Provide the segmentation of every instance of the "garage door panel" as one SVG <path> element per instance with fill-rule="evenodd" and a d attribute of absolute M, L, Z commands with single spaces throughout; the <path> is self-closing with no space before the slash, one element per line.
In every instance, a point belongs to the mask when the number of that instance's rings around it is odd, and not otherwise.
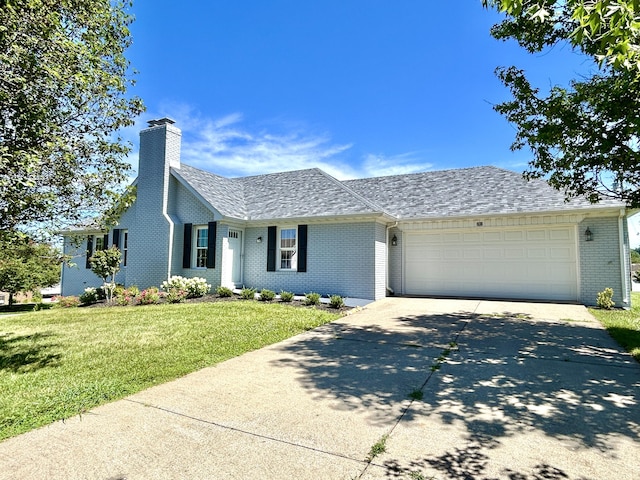
<path fill-rule="evenodd" d="M 573 227 L 537 228 L 516 228 L 479 232 L 406 232 L 405 237 L 405 290 L 406 294 L 429 295 L 476 296 L 560 300 L 577 300 L 577 270 L 574 231 Z"/>

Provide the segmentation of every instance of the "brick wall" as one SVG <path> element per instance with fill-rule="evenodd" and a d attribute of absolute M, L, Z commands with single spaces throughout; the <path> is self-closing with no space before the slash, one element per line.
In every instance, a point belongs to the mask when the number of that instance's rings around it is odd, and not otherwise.
<path fill-rule="evenodd" d="M 589 218 L 582 221 L 578 227 L 578 232 L 580 271 L 581 303 L 588 305 L 595 305 L 597 293 L 610 286 L 614 291 L 614 300 L 617 306 L 629 306 L 622 300 L 629 297 L 629 283 L 622 281 L 619 241 L 619 223 L 617 217 L 608 217 L 606 218 Z M 628 272 L 629 265 L 628 258 L 628 235 L 624 231 L 626 240 L 625 263 L 624 269 Z M 593 240 L 589 242 L 585 241 L 584 233 L 588 226 L 593 234 Z"/>
<path fill-rule="evenodd" d="M 403 238 L 402 232 L 397 228 L 391 228 L 389 234 L 390 243 L 388 252 L 389 270 L 389 286 L 393 291 L 395 295 L 402 295 L 402 260 Z M 391 245 L 391 240 L 395 235 L 397 239 L 397 245 L 395 246 Z"/>
<path fill-rule="evenodd" d="M 379 268 L 381 251 L 379 243 L 384 236 L 379 233 L 385 229 L 373 222 L 329 224 L 309 224 L 308 230 L 307 272 L 289 272 L 285 271 L 267 272 L 266 268 L 267 250 L 267 227 L 245 229 L 245 247 L 244 284 L 248 287 L 260 289 L 267 288 L 278 292 L 282 290 L 303 294 L 313 291 L 325 295 L 337 294 L 346 297 L 373 299 L 380 294 L 380 287 L 376 279 L 376 272 Z M 262 243 L 256 243 L 257 237 L 262 237 Z"/>

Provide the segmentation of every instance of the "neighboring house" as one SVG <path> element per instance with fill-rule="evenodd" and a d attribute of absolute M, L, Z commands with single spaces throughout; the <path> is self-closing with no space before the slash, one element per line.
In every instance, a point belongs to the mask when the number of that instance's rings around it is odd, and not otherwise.
<path fill-rule="evenodd" d="M 332 294 L 365 299 L 379 299 L 387 295 L 456 296 L 564 301 L 594 304 L 597 293 L 607 287 L 614 288 L 616 306 L 630 305 L 629 247 L 626 217 L 631 213 L 620 203 L 609 201 L 594 205 L 579 199 L 565 202 L 564 196 L 541 181 L 526 182 L 520 174 L 492 167 L 482 167 L 343 181 L 339 181 L 317 168 L 240 178 L 224 178 L 180 163 L 181 132 L 168 118 L 149 122 L 151 126 L 141 132 L 137 198 L 112 231 L 71 230 L 65 231 L 65 254 L 77 255 L 76 267 L 63 267 L 62 295 L 80 294 L 86 286 L 99 286 L 100 280 L 91 272 L 86 258 L 96 250 L 117 244 L 125 257 L 117 281 L 125 285 L 158 286 L 171 275 L 204 277 L 213 285 Z"/>

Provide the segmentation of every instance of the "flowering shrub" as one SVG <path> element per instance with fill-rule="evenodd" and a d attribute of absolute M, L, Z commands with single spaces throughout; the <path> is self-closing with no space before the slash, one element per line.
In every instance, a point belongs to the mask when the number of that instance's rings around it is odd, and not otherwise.
<path fill-rule="evenodd" d="M 136 299 L 140 292 L 139 288 L 136 286 L 130 286 L 129 288 L 119 287 L 116 288 L 114 299 L 114 303 L 119 306 L 124 306 L 133 305 L 136 303 Z"/>
<path fill-rule="evenodd" d="M 79 298 L 80 303 L 85 304 L 90 304 L 98 302 L 98 293 L 96 288 L 92 287 L 86 287 L 84 291 Z"/>
<path fill-rule="evenodd" d="M 171 288 L 167 291 L 166 298 L 167 302 L 172 303 L 180 303 L 184 301 L 188 297 L 188 293 L 186 290 L 182 290 L 177 288 Z"/>
<path fill-rule="evenodd" d="M 162 283 L 161 287 L 166 293 L 173 289 L 187 292 L 187 298 L 201 297 L 210 292 L 211 285 L 206 283 L 206 279 L 200 277 L 188 278 L 180 276 L 172 276 L 169 280 Z"/>
<path fill-rule="evenodd" d="M 75 296 L 68 296 L 66 297 L 61 296 L 53 298 L 55 302 L 54 307 L 61 308 L 72 308 L 80 306 L 80 301 L 79 297 Z"/>
<path fill-rule="evenodd" d="M 137 304 L 142 305 L 159 304 L 161 296 L 157 287 L 150 287 L 140 293 L 137 298 Z"/>

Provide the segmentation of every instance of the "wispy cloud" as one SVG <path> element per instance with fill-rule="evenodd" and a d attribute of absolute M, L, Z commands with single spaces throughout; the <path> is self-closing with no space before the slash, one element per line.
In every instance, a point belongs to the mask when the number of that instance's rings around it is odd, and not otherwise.
<path fill-rule="evenodd" d="M 362 176 L 368 177 L 375 176 L 380 176 L 397 175 L 421 172 L 432 169 L 434 164 L 422 161 L 416 151 L 401 154 L 388 156 L 380 154 L 367 154 L 361 168 Z"/>
<path fill-rule="evenodd" d="M 317 167 L 339 179 L 345 179 L 400 174 L 429 170 L 434 165 L 420 160 L 420 155 L 414 152 L 395 155 L 371 154 L 361 157 L 353 151 L 353 144 L 335 144 L 327 133 L 315 133 L 308 128 L 281 122 L 274 122 L 257 127 L 249 124 L 241 113 L 231 113 L 221 117 L 213 118 L 202 115 L 187 105 L 172 105 L 157 115 L 146 114 L 145 118 L 159 118 L 163 116 L 171 116 L 183 133 L 181 156 L 182 162 L 226 177 L 245 176 Z M 141 129 L 146 127 L 146 122 L 139 121 L 127 131 L 125 136 L 130 141 L 133 128 Z M 135 154 L 137 154 L 137 141 L 135 144 Z"/>

